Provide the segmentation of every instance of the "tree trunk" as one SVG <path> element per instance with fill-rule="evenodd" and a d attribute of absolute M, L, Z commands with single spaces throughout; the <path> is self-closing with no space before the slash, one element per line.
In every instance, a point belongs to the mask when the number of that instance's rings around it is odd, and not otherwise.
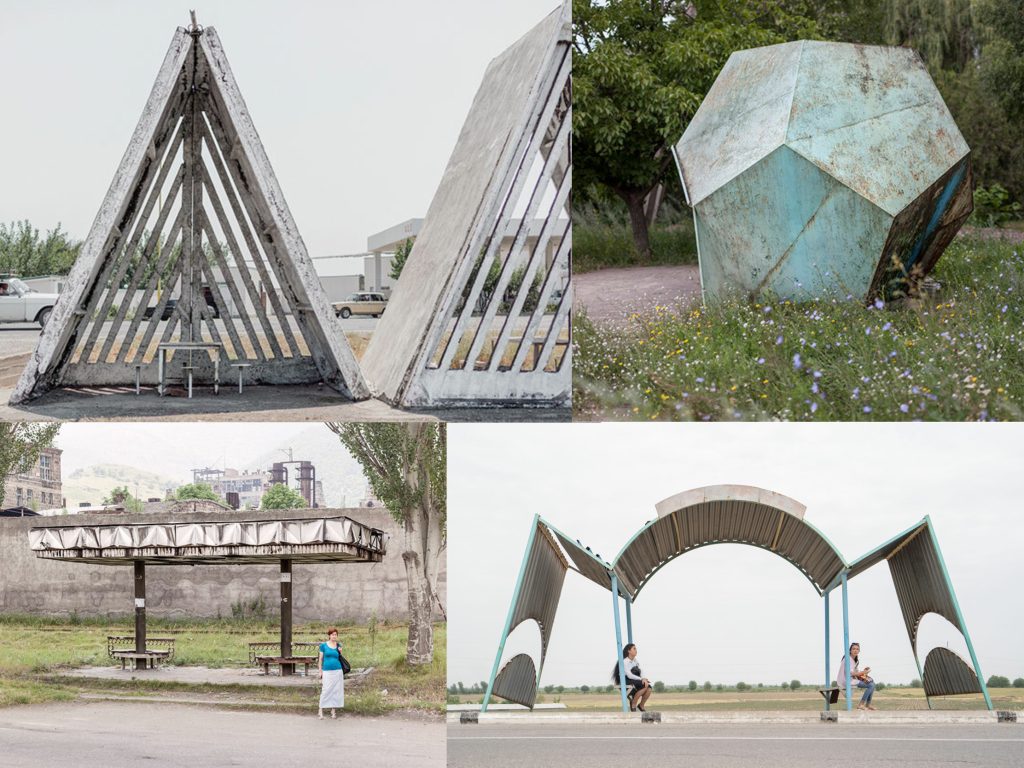
<path fill-rule="evenodd" d="M 647 196 L 644 192 L 637 190 L 619 191 L 618 193 L 626 203 L 629 212 L 633 239 L 636 250 L 642 262 L 650 262 L 652 257 L 649 241 L 647 214 L 645 206 Z"/>
<path fill-rule="evenodd" d="M 422 568 L 423 562 L 417 552 L 407 551 L 402 553 L 407 576 L 408 592 L 409 622 L 406 662 L 411 665 L 431 664 L 433 656 L 432 596 Z"/>

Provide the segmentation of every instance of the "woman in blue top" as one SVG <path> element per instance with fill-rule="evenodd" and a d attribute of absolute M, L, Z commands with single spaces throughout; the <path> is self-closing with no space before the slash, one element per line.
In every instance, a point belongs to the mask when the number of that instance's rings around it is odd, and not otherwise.
<path fill-rule="evenodd" d="M 318 716 L 322 720 L 324 708 L 330 708 L 332 720 L 336 717 L 335 708 L 344 708 L 344 680 L 341 659 L 341 647 L 338 641 L 338 632 L 337 628 L 332 627 L 327 630 L 328 641 L 319 645 L 318 662 L 318 671 L 322 680 L 322 685 Z"/>

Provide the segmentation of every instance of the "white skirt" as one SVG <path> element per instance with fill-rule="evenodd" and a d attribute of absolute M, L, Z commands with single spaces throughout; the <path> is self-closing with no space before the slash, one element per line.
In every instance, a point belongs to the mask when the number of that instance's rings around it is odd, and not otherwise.
<path fill-rule="evenodd" d="M 319 708 L 344 708 L 344 678 L 342 670 L 324 670 L 322 673 L 322 686 L 319 704 Z"/>

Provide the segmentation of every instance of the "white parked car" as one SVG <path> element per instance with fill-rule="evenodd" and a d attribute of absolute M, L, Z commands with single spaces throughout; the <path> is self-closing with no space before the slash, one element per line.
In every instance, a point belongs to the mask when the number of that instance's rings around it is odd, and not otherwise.
<path fill-rule="evenodd" d="M 0 322 L 37 322 L 45 327 L 59 294 L 41 293 L 31 288 L 18 278 L 10 277 L 6 278 L 0 277 Z"/>
<path fill-rule="evenodd" d="M 346 319 L 352 315 L 369 315 L 377 318 L 386 310 L 387 298 L 383 293 L 367 292 L 358 292 L 350 295 L 344 301 L 332 303 L 333 308 L 337 316 Z"/>

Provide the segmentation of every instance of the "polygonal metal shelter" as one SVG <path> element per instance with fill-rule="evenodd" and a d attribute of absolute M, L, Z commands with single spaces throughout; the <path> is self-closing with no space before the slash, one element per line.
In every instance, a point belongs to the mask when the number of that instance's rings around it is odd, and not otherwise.
<path fill-rule="evenodd" d="M 784 495 L 747 485 L 706 486 L 678 494 L 657 504 L 658 517 L 642 526 L 610 563 L 539 516 L 534 518 L 526 551 L 482 707 L 485 712 L 493 694 L 530 708 L 534 705 L 566 572 L 571 569 L 613 594 L 616 657 L 620 662 L 620 692 L 623 710 L 627 711 L 625 679 L 621 666 L 622 639 L 619 616 L 619 599 L 625 600 L 627 642 L 632 642 L 632 605 L 651 578 L 670 561 L 693 550 L 714 544 L 737 543 L 758 547 L 779 555 L 799 570 L 824 600 L 825 632 L 825 688 L 831 679 L 829 636 L 829 596 L 833 589 L 842 588 L 844 649 L 849 647 L 847 580 L 880 563 L 887 562 L 929 704 L 934 696 L 982 693 L 990 711 L 992 704 L 929 517 L 850 564 L 824 535 L 804 519 L 805 505 Z M 929 613 L 939 613 L 961 632 L 969 649 L 972 665 L 944 647 L 930 650 L 922 667 L 916 634 L 922 618 Z M 501 664 L 506 639 L 517 626 L 530 619 L 538 623 L 542 645 L 537 663 L 527 654 L 519 654 Z M 850 674 L 846 675 L 846 709 L 852 708 Z"/>
<path fill-rule="evenodd" d="M 674 150 L 687 201 L 693 207 L 704 299 L 714 300 L 733 295 L 802 300 L 827 297 L 886 298 L 909 294 L 934 265 L 973 209 L 970 151 L 917 52 L 909 49 L 811 41 L 799 41 L 732 53 Z"/>

